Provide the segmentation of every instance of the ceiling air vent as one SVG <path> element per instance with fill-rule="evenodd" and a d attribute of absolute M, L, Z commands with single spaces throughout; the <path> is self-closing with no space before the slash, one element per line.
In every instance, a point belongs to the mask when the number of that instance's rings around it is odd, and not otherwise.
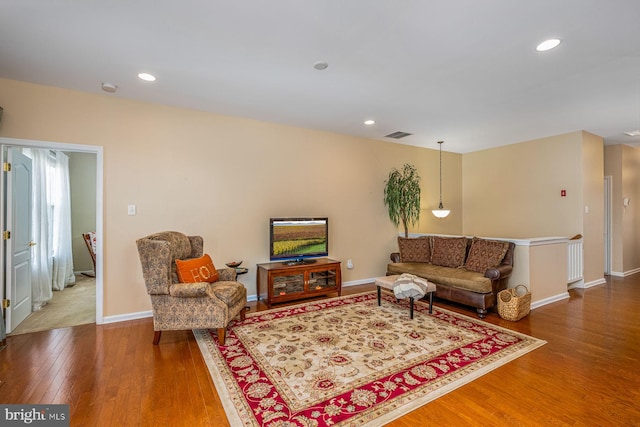
<path fill-rule="evenodd" d="M 404 137 L 412 135 L 411 133 L 402 132 L 400 131 L 395 131 L 397 132 L 393 132 L 387 135 L 384 136 L 390 138 L 399 139 L 404 138 Z"/>

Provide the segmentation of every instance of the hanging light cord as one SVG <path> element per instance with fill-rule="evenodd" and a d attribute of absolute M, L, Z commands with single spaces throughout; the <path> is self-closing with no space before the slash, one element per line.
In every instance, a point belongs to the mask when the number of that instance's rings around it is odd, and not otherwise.
<path fill-rule="evenodd" d="M 439 146 L 440 150 L 440 194 L 439 205 L 439 209 L 443 209 L 442 198 L 442 145 L 443 141 L 438 141 Z"/>

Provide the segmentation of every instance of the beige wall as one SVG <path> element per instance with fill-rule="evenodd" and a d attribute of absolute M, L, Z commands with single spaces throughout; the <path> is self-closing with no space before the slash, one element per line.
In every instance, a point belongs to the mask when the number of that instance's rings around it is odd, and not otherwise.
<path fill-rule="evenodd" d="M 275 216 L 327 215 L 330 219 L 330 256 L 343 261 L 353 259 L 354 270 L 343 269 L 343 281 L 355 283 L 384 274 L 389 252 L 396 250 L 396 230 L 389 221 L 382 199 L 384 182 L 390 169 L 408 162 L 416 165 L 423 179 L 422 218 L 411 232 L 512 238 L 585 235 L 585 262 L 596 277 L 602 265 L 602 237 L 597 237 L 602 218 L 602 144 L 601 138 L 580 131 L 463 155 L 443 152 L 443 203 L 453 211 L 449 217 L 440 221 L 429 213 L 438 204 L 438 146 L 427 149 L 279 125 L 197 111 L 131 101 L 108 94 L 91 94 L 0 79 L 0 94 L 5 112 L 0 127 L 1 137 L 102 146 L 104 150 L 104 316 L 111 316 L 148 310 L 150 306 L 142 280 L 134 239 L 156 231 L 173 229 L 205 237 L 205 249 L 219 266 L 232 260 L 242 260 L 251 272 L 241 278 L 251 296 L 255 294 L 255 264 L 268 261 L 268 217 Z M 129 204 L 137 205 L 137 216 L 126 215 Z M 590 205 L 590 214 L 584 214 L 584 204 Z M 567 190 L 567 197 L 559 197 L 562 189 Z"/>
<path fill-rule="evenodd" d="M 465 234 L 508 238 L 565 237 L 570 238 L 577 234 L 584 234 L 584 283 L 601 282 L 604 277 L 604 247 L 603 138 L 586 132 L 578 131 L 571 133 L 485 150 L 464 155 L 462 165 L 464 212 L 463 229 Z M 561 190 L 566 190 L 566 197 L 561 197 Z"/>
<path fill-rule="evenodd" d="M 429 211 L 438 205 L 438 151 L 434 141 L 434 150 L 290 127 L 190 110 L 137 102 L 106 94 L 91 94 L 0 79 L 0 96 L 4 110 L 0 131 L 2 137 L 100 146 L 104 147 L 104 316 L 111 316 L 150 310 L 150 303 L 143 284 L 135 243 L 136 238 L 161 230 L 176 230 L 204 236 L 206 250 L 219 267 L 232 260 L 242 260 L 251 272 L 241 278 L 251 296 L 255 294 L 255 264 L 268 261 L 268 217 L 273 216 L 325 215 L 330 218 L 330 256 L 343 261 L 352 258 L 354 270 L 343 269 L 343 281 L 358 281 L 384 274 L 389 252 L 396 250 L 396 230 L 390 222 L 383 202 L 383 185 L 390 169 L 408 162 L 416 165 L 423 177 L 423 221 L 411 231 L 421 230 L 437 233 L 458 233 L 462 232 L 461 185 L 461 155 L 444 153 L 444 204 L 454 212 L 442 222 L 431 218 Z M 137 204 L 137 216 L 127 216 L 128 204 Z"/>
<path fill-rule="evenodd" d="M 640 181 L 640 149 L 624 145 L 605 146 L 604 167 L 604 174 L 612 178 L 612 213 L 611 217 L 612 225 L 612 274 L 620 276 L 631 274 L 640 271 L 640 248 L 637 243 L 640 239 Z M 629 197 L 630 203 L 628 207 L 623 207 L 623 199 Z"/>
<path fill-rule="evenodd" d="M 582 132 L 561 135 L 465 154 L 462 164 L 463 194 L 465 214 L 463 222 L 464 233 L 468 235 L 480 235 L 496 237 L 523 238 L 552 236 L 569 237 L 582 232 L 582 162 L 581 158 Z M 566 189 L 567 197 L 560 197 L 560 191 Z"/>
<path fill-rule="evenodd" d="M 560 243 L 558 244 L 550 244 L 542 246 L 531 246 L 529 249 L 529 260 L 530 276 L 529 280 L 530 288 L 532 302 L 556 298 L 560 295 L 567 292 L 566 284 L 567 274 L 567 248 L 566 243 Z"/>
<path fill-rule="evenodd" d="M 584 247 L 584 279 L 585 285 L 604 280 L 604 147 L 602 138 L 587 132 L 581 132 L 583 138 L 582 151 L 582 164 L 583 206 L 582 215 L 583 227 L 580 233 L 584 235 L 583 243 Z M 588 207 L 588 211 L 584 207 Z"/>
<path fill-rule="evenodd" d="M 454 235 L 462 233 L 462 223 L 464 215 L 464 205 L 462 195 L 462 154 L 443 152 L 442 159 L 443 178 L 442 183 L 442 192 L 443 206 L 451 211 L 447 218 L 438 219 L 430 212 L 439 205 L 439 162 L 438 158 L 429 161 L 420 172 L 424 182 L 428 182 L 434 186 L 428 193 L 423 195 L 424 199 L 420 222 L 415 232 L 428 233 L 449 234 Z M 446 150 L 446 141 L 442 147 Z"/>

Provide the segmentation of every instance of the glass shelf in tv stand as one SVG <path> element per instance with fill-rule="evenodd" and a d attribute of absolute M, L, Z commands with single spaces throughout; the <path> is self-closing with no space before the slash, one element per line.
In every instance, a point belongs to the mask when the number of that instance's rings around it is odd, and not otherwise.
<path fill-rule="evenodd" d="M 277 299 L 278 297 L 296 294 L 301 294 L 319 292 L 327 290 L 332 290 L 337 288 L 336 275 L 334 270 L 324 270 L 320 271 L 307 272 L 309 279 L 305 284 L 305 273 L 289 275 L 277 275 L 273 277 L 273 298 Z"/>

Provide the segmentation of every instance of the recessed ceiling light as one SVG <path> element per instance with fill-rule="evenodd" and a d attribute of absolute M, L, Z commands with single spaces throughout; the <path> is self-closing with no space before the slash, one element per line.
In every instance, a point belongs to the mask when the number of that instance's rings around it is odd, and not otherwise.
<path fill-rule="evenodd" d="M 536 48 L 536 50 L 541 52 L 550 50 L 558 46 L 561 42 L 561 40 L 557 39 L 548 39 L 539 44 Z"/>
<path fill-rule="evenodd" d="M 366 125 L 371 125 L 375 124 L 375 120 L 369 119 L 370 120 L 365 120 L 364 123 Z"/>
<path fill-rule="evenodd" d="M 316 70 L 324 70 L 328 68 L 328 63 L 324 61 L 317 61 L 319 62 L 315 62 L 314 65 L 313 65 Z"/>
<path fill-rule="evenodd" d="M 154 75 L 147 73 L 139 73 L 138 76 L 140 79 L 151 82 L 156 81 L 156 77 Z"/>

